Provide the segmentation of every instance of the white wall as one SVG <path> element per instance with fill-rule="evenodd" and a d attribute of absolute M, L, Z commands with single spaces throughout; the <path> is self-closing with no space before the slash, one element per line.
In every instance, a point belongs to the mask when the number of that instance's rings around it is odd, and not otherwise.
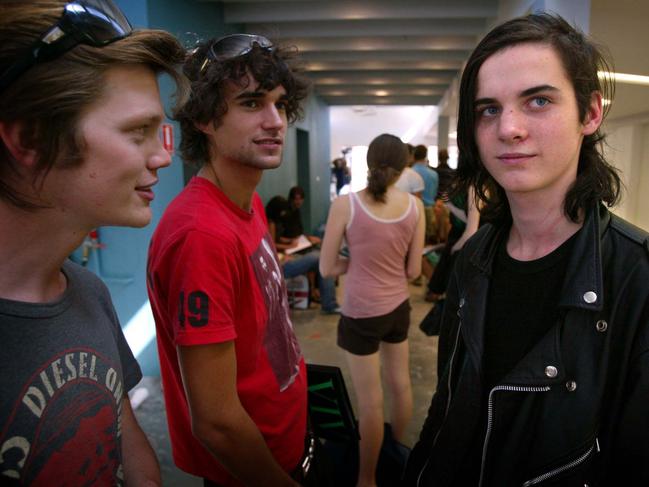
<path fill-rule="evenodd" d="M 437 108 L 433 106 L 365 106 L 361 107 L 349 106 L 332 106 L 330 110 L 331 134 L 331 158 L 340 157 L 341 148 L 362 145 L 367 146 L 377 136 L 383 133 L 390 133 L 413 145 L 424 144 L 428 145 L 437 142 L 428 140 L 426 135 L 431 126 L 435 125 L 437 121 Z"/>
<path fill-rule="evenodd" d="M 607 160 L 620 170 L 624 186 L 621 203 L 613 209 L 616 214 L 636 225 L 649 231 L 649 205 L 647 199 L 649 192 L 649 116 L 645 119 L 631 119 L 608 124 L 605 128 L 607 135 L 607 143 L 605 147 L 605 153 Z"/>
<path fill-rule="evenodd" d="M 649 87 L 618 83 L 610 112 L 603 127 L 604 132 L 608 134 L 608 145 L 606 152 L 608 160 L 622 172 L 622 178 L 626 186 L 622 202 L 614 212 L 638 226 L 649 231 Z M 590 35 L 607 48 L 616 71 L 635 74 L 649 75 L 649 56 L 645 53 L 649 42 L 649 30 L 646 23 L 649 18 L 649 2 L 630 0 L 592 0 L 591 4 Z"/>

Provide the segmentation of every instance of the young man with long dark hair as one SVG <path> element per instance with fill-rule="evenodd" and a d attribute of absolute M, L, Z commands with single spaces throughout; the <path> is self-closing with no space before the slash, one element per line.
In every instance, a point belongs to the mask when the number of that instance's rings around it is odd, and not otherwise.
<path fill-rule="evenodd" d="M 602 157 L 600 128 L 604 114 L 603 100 L 610 97 L 607 83 L 597 73 L 609 70 L 595 44 L 557 15 L 536 14 L 503 23 L 487 34 L 470 57 L 462 77 L 458 125 L 459 190 L 475 187 L 489 223 L 481 228 L 460 252 L 448 290 L 440 340 L 440 353 L 443 357 L 437 389 L 419 440 L 412 453 L 404 484 L 421 486 L 590 485 L 646 485 L 649 481 L 649 416 L 646 411 L 649 394 L 649 241 L 646 233 L 610 213 L 605 205 L 612 206 L 618 198 L 620 181 L 616 170 Z"/>

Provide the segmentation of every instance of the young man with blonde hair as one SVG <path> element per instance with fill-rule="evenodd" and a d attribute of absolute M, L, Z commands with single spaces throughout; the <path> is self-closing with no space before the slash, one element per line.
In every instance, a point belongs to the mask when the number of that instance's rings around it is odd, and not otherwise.
<path fill-rule="evenodd" d="M 162 31 L 132 31 L 129 22 L 110 0 L 3 2 L 0 22 L 0 234 L 0 339 L 4 347 L 0 360 L 0 482 L 24 485 L 155 485 L 161 483 L 157 460 L 132 411 L 127 393 L 140 380 L 142 373 L 125 340 L 106 286 L 94 275 L 66 259 L 92 229 L 102 225 L 145 226 L 151 219 L 150 205 L 158 170 L 171 162 L 158 137 L 158 129 L 165 116 L 160 102 L 156 73 L 165 72 L 180 79 L 174 68 L 185 54 L 174 37 Z"/>

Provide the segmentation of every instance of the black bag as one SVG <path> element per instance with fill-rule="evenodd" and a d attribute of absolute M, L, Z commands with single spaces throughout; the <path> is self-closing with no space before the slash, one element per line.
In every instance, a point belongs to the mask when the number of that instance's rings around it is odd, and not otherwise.
<path fill-rule="evenodd" d="M 353 487 L 357 482 L 359 463 L 359 436 L 357 424 L 341 371 L 338 367 L 312 364 L 307 364 L 309 416 L 312 429 L 316 439 L 315 462 L 303 484 L 307 487 Z M 384 437 L 377 468 L 377 487 L 391 487 L 398 486 L 411 450 L 394 439 L 390 424 L 384 423 Z"/>
<path fill-rule="evenodd" d="M 440 299 L 435 303 L 433 307 L 424 318 L 418 327 L 428 336 L 434 336 L 439 335 L 440 331 L 444 307 L 445 299 Z"/>
<path fill-rule="evenodd" d="M 377 466 L 376 477 L 378 487 L 396 487 L 400 485 L 410 451 L 408 447 L 396 441 L 393 436 L 390 423 L 384 423 L 384 437 Z M 342 442 L 327 440 L 322 444 L 322 449 L 330 463 L 336 487 L 353 487 L 358 479 L 359 459 L 359 444 L 357 440 Z"/>

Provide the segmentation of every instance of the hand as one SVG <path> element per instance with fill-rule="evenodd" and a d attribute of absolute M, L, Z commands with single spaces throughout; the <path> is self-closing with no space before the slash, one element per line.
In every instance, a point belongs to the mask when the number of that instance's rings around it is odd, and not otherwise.
<path fill-rule="evenodd" d="M 451 249 L 451 254 L 453 254 L 457 252 L 462 249 L 466 241 L 466 239 L 460 238 L 453 246 Z"/>
<path fill-rule="evenodd" d="M 319 245 L 322 241 L 319 237 L 310 235 L 311 236 L 307 236 L 307 238 L 311 243 L 313 245 Z"/>

